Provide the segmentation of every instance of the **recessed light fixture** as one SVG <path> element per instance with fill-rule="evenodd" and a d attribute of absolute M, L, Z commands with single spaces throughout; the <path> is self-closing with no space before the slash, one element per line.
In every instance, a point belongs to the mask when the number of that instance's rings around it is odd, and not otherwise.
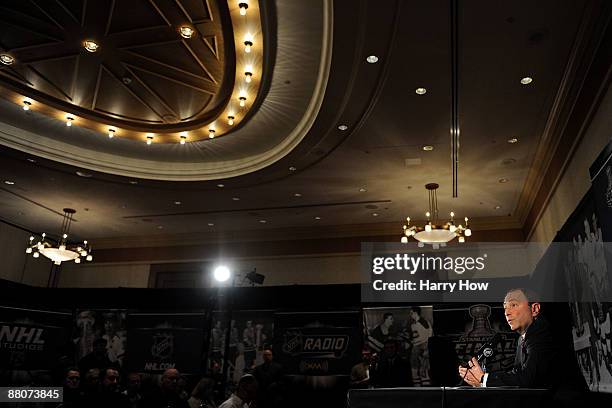
<path fill-rule="evenodd" d="M 380 214 L 376 213 L 372 213 L 373 218 L 374 217 L 376 217 Z"/>
<path fill-rule="evenodd" d="M 72 125 L 73 120 L 74 122 L 74 117 L 70 116 L 67 116 L 66 119 L 66 125 L 67 127 L 71 127 Z"/>
<path fill-rule="evenodd" d="M 423 95 L 427 92 L 426 88 L 418 87 L 420 88 L 416 88 L 415 93 L 419 95 Z"/>
<path fill-rule="evenodd" d="M 231 115 L 229 115 L 228 118 L 228 125 L 232 126 L 233 124 L 234 126 L 234 121 L 235 117 Z"/>
<path fill-rule="evenodd" d="M 302 197 L 302 194 L 300 193 L 294 193 L 294 197 Z"/>
<path fill-rule="evenodd" d="M 222 188 L 226 186 L 223 184 L 217 184 L 217 187 Z"/>
<path fill-rule="evenodd" d="M 319 216 L 315 216 L 314 219 L 317 220 L 321 220 L 321 217 Z"/>
<path fill-rule="evenodd" d="M 32 163 L 36 163 L 36 160 L 33 158 L 28 158 L 27 161 Z"/>
<path fill-rule="evenodd" d="M 252 80 L 253 74 L 252 72 L 253 70 L 251 66 L 247 67 L 244 73 L 245 77 L 245 81 L 246 83 L 250 83 Z"/>
<path fill-rule="evenodd" d="M 367 57 L 366 60 L 368 63 L 373 64 L 377 62 L 378 62 L 379 58 L 375 55 L 371 55 Z"/>
<path fill-rule="evenodd" d="M 342 124 L 338 126 L 338 129 L 342 131 L 344 131 L 348 129 L 348 126 L 344 124 Z"/>
<path fill-rule="evenodd" d="M 146 143 L 147 145 L 151 145 L 153 141 L 154 136 L 151 134 L 147 134 L 146 137 Z"/>
<path fill-rule="evenodd" d="M 290 169 L 288 170 L 293 172 L 297 170 L 297 168 L 293 166 L 291 166 L 288 168 Z"/>
<path fill-rule="evenodd" d="M 26 100 L 23 101 L 23 105 L 22 109 L 25 111 L 31 110 L 30 109 L 30 107 L 32 104 L 30 101 Z"/>
<path fill-rule="evenodd" d="M 4 183 L 8 185 L 13 185 L 16 183 L 13 181 L 9 180 L 5 180 Z"/>
<path fill-rule="evenodd" d="M 129 183 L 133 185 L 139 184 L 138 183 L 138 181 L 136 180 L 130 180 Z"/>
<path fill-rule="evenodd" d="M 99 44 L 93 40 L 85 40 L 83 43 L 84 48 L 89 52 L 93 53 L 97 52 L 99 48 Z"/>
<path fill-rule="evenodd" d="M 112 128 L 109 128 L 108 131 L 108 138 L 112 139 L 115 136 L 116 130 Z"/>
<path fill-rule="evenodd" d="M 434 146 L 432 145 L 424 145 L 422 148 L 423 151 L 432 151 L 434 150 Z"/>
<path fill-rule="evenodd" d="M 511 138 L 507 140 L 508 143 L 513 144 L 518 142 L 518 139 L 516 138 Z"/>
<path fill-rule="evenodd" d="M 258 221 L 260 222 L 259 223 L 265 224 L 266 222 L 267 224 L 267 220 L 263 219 Z"/>
<path fill-rule="evenodd" d="M 215 131 L 216 133 L 215 129 L 212 129 L 212 128 L 208 130 L 209 132 L 209 138 L 211 138 L 211 139 L 215 137 Z"/>
<path fill-rule="evenodd" d="M 244 16 L 247 14 L 248 4 L 244 2 L 240 2 L 239 5 L 240 11 L 240 15 Z"/>
<path fill-rule="evenodd" d="M 250 53 L 253 46 L 253 42 L 251 38 L 249 37 L 246 38 L 244 42 L 245 47 L 245 51 L 246 53 Z"/>
<path fill-rule="evenodd" d="M 501 208 L 501 206 L 499 205 L 497 205 L 493 208 L 496 210 L 502 209 Z"/>
<path fill-rule="evenodd" d="M 187 136 L 187 132 L 182 132 L 178 135 L 180 136 L 180 141 L 178 142 L 182 145 L 184 145 L 186 142 Z"/>
<path fill-rule="evenodd" d="M 192 27 L 188 26 L 182 26 L 179 28 L 179 32 L 182 37 L 187 39 L 192 38 L 195 33 L 195 31 Z"/>
<path fill-rule="evenodd" d="M 214 223 L 208 223 L 207 225 L 210 227 L 214 226 Z"/>
<path fill-rule="evenodd" d="M 158 225 L 157 228 L 158 229 L 162 229 L 165 228 L 161 225 Z"/>
<path fill-rule="evenodd" d="M 497 180 L 499 181 L 497 182 L 502 183 L 506 183 L 510 180 L 507 178 L 501 178 Z"/>
<path fill-rule="evenodd" d="M 232 200 L 234 201 L 238 201 L 241 199 L 238 197 L 232 197 Z"/>
<path fill-rule="evenodd" d="M 10 65 L 14 63 L 15 59 L 11 55 L 7 54 L 0 54 L 0 62 L 5 65 Z"/>
<path fill-rule="evenodd" d="M 360 189 L 359 187 L 359 192 L 367 192 L 367 189 L 365 187 L 361 187 Z"/>
<path fill-rule="evenodd" d="M 180 201 L 174 201 L 174 204 L 176 205 L 180 205 L 183 203 Z"/>
<path fill-rule="evenodd" d="M 521 84 L 526 85 L 527 85 L 533 82 L 533 78 L 529 77 L 523 77 L 520 81 Z"/>
<path fill-rule="evenodd" d="M 81 171 L 76 171 L 76 175 L 80 176 L 81 177 L 87 178 L 91 178 L 93 174 Z"/>

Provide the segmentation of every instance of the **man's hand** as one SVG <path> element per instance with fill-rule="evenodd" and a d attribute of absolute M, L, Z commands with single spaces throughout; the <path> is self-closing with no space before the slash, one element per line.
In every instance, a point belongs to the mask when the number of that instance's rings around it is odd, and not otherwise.
<path fill-rule="evenodd" d="M 470 385 L 474 387 L 481 387 L 481 380 L 484 375 L 483 371 L 475 357 L 473 357 L 471 361 L 467 363 L 471 368 L 466 368 L 459 366 L 458 371 L 461 378 Z"/>

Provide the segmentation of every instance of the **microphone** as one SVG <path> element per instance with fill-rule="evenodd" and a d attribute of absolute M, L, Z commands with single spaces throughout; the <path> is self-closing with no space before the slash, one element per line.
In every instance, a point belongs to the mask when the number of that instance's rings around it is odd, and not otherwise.
<path fill-rule="evenodd" d="M 488 341 L 484 343 L 476 353 L 475 357 L 479 363 L 485 358 L 489 358 L 495 354 L 495 346 L 499 343 L 501 339 L 501 334 L 497 333 L 488 340 Z"/>

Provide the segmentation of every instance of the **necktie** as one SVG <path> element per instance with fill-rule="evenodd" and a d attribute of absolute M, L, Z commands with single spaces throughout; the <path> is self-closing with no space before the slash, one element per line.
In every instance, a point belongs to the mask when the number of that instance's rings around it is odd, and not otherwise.
<path fill-rule="evenodd" d="M 519 336 L 517 344 L 517 348 L 516 353 L 514 365 L 516 369 L 521 369 L 524 361 L 524 340 L 522 336 Z"/>

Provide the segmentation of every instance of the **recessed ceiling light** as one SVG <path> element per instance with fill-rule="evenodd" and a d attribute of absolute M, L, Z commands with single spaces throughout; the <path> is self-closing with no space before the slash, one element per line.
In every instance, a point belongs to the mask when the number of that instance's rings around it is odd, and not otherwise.
<path fill-rule="evenodd" d="M 232 197 L 232 200 L 234 201 L 238 201 L 241 199 L 238 197 Z"/>
<path fill-rule="evenodd" d="M 93 40 L 85 40 L 83 43 L 84 48 L 89 52 L 93 53 L 98 51 L 100 45 Z"/>
<path fill-rule="evenodd" d="M 321 220 L 321 217 L 317 216 L 315 216 L 314 219 L 317 220 Z"/>
<path fill-rule="evenodd" d="M 526 85 L 532 83 L 533 79 L 534 78 L 529 77 L 525 77 L 520 80 L 520 82 L 521 84 Z"/>
<path fill-rule="evenodd" d="M 139 184 L 138 183 L 138 181 L 134 180 L 130 180 L 129 183 L 133 185 Z"/>
<path fill-rule="evenodd" d="M 422 148 L 423 151 L 432 151 L 434 150 L 434 146 L 430 145 L 424 145 Z"/>
<path fill-rule="evenodd" d="M 365 187 L 361 187 L 360 189 L 359 187 L 359 192 L 367 192 L 367 189 Z"/>
<path fill-rule="evenodd" d="M 342 124 L 338 126 L 338 129 L 342 131 L 344 131 L 348 129 L 348 126 L 344 124 Z"/>
<path fill-rule="evenodd" d="M 425 88 L 419 87 L 421 88 L 416 88 L 415 93 L 419 95 L 423 95 L 427 92 L 426 88 Z"/>
<path fill-rule="evenodd" d="M 210 227 L 214 226 L 214 223 L 208 223 L 207 225 Z"/>
<path fill-rule="evenodd" d="M 23 105 L 22 109 L 25 111 L 27 111 L 31 108 L 29 107 L 33 104 L 30 101 L 26 100 L 23 101 Z"/>
<path fill-rule="evenodd" d="M 10 65 L 14 63 L 15 59 L 11 55 L 7 54 L 0 54 L 0 62 L 5 65 Z"/>
<path fill-rule="evenodd" d="M 161 225 L 158 225 L 157 228 L 158 229 L 162 229 L 165 228 Z"/>
<path fill-rule="evenodd" d="M 263 219 L 258 221 L 260 222 L 259 223 L 265 224 L 266 222 L 267 224 L 267 220 Z"/>
<path fill-rule="evenodd" d="M 217 184 L 217 187 L 222 188 L 224 187 L 224 184 Z"/>
<path fill-rule="evenodd" d="M 180 205 L 183 203 L 180 201 L 174 201 L 174 204 L 176 205 Z"/>
<path fill-rule="evenodd" d="M 108 138 L 112 139 L 115 136 L 116 130 L 112 128 L 109 128 L 108 131 Z"/>
<path fill-rule="evenodd" d="M 238 2 L 238 7 L 240 7 L 240 15 L 242 16 L 246 16 L 247 10 L 249 7 L 250 6 L 246 3 L 242 1 L 239 4 Z"/>
<path fill-rule="evenodd" d="M 81 177 L 87 178 L 91 178 L 93 174 L 81 171 L 76 171 L 76 175 L 80 176 Z"/>
<path fill-rule="evenodd" d="M 373 218 L 374 217 L 376 217 L 380 214 L 376 213 L 372 213 Z"/>
<path fill-rule="evenodd" d="M 36 163 L 36 160 L 33 158 L 28 158 L 27 161 L 32 163 Z"/>
<path fill-rule="evenodd" d="M 377 62 L 378 62 L 379 58 L 375 55 L 371 55 L 367 57 L 366 60 L 368 63 L 373 64 Z"/>
<path fill-rule="evenodd" d="M 179 28 L 179 32 L 182 37 L 187 39 L 192 38 L 195 33 L 195 31 L 192 27 L 186 26 L 182 26 Z"/>
<path fill-rule="evenodd" d="M 501 208 L 501 206 L 499 205 L 497 205 L 493 208 L 496 210 L 502 209 Z"/>
<path fill-rule="evenodd" d="M 510 180 L 507 178 L 501 178 L 497 181 L 500 183 L 506 183 Z"/>
<path fill-rule="evenodd" d="M 513 144 L 518 142 L 518 139 L 516 138 L 511 138 L 507 140 L 508 143 Z"/>
<path fill-rule="evenodd" d="M 292 172 L 297 170 L 297 168 L 293 166 L 290 166 L 289 169 L 289 171 L 293 171 Z"/>
<path fill-rule="evenodd" d="M 16 183 L 13 181 L 9 180 L 5 180 L 4 183 L 8 185 L 13 185 Z"/>
<path fill-rule="evenodd" d="M 300 193 L 294 193 L 294 196 L 297 197 L 302 197 L 302 194 Z"/>

